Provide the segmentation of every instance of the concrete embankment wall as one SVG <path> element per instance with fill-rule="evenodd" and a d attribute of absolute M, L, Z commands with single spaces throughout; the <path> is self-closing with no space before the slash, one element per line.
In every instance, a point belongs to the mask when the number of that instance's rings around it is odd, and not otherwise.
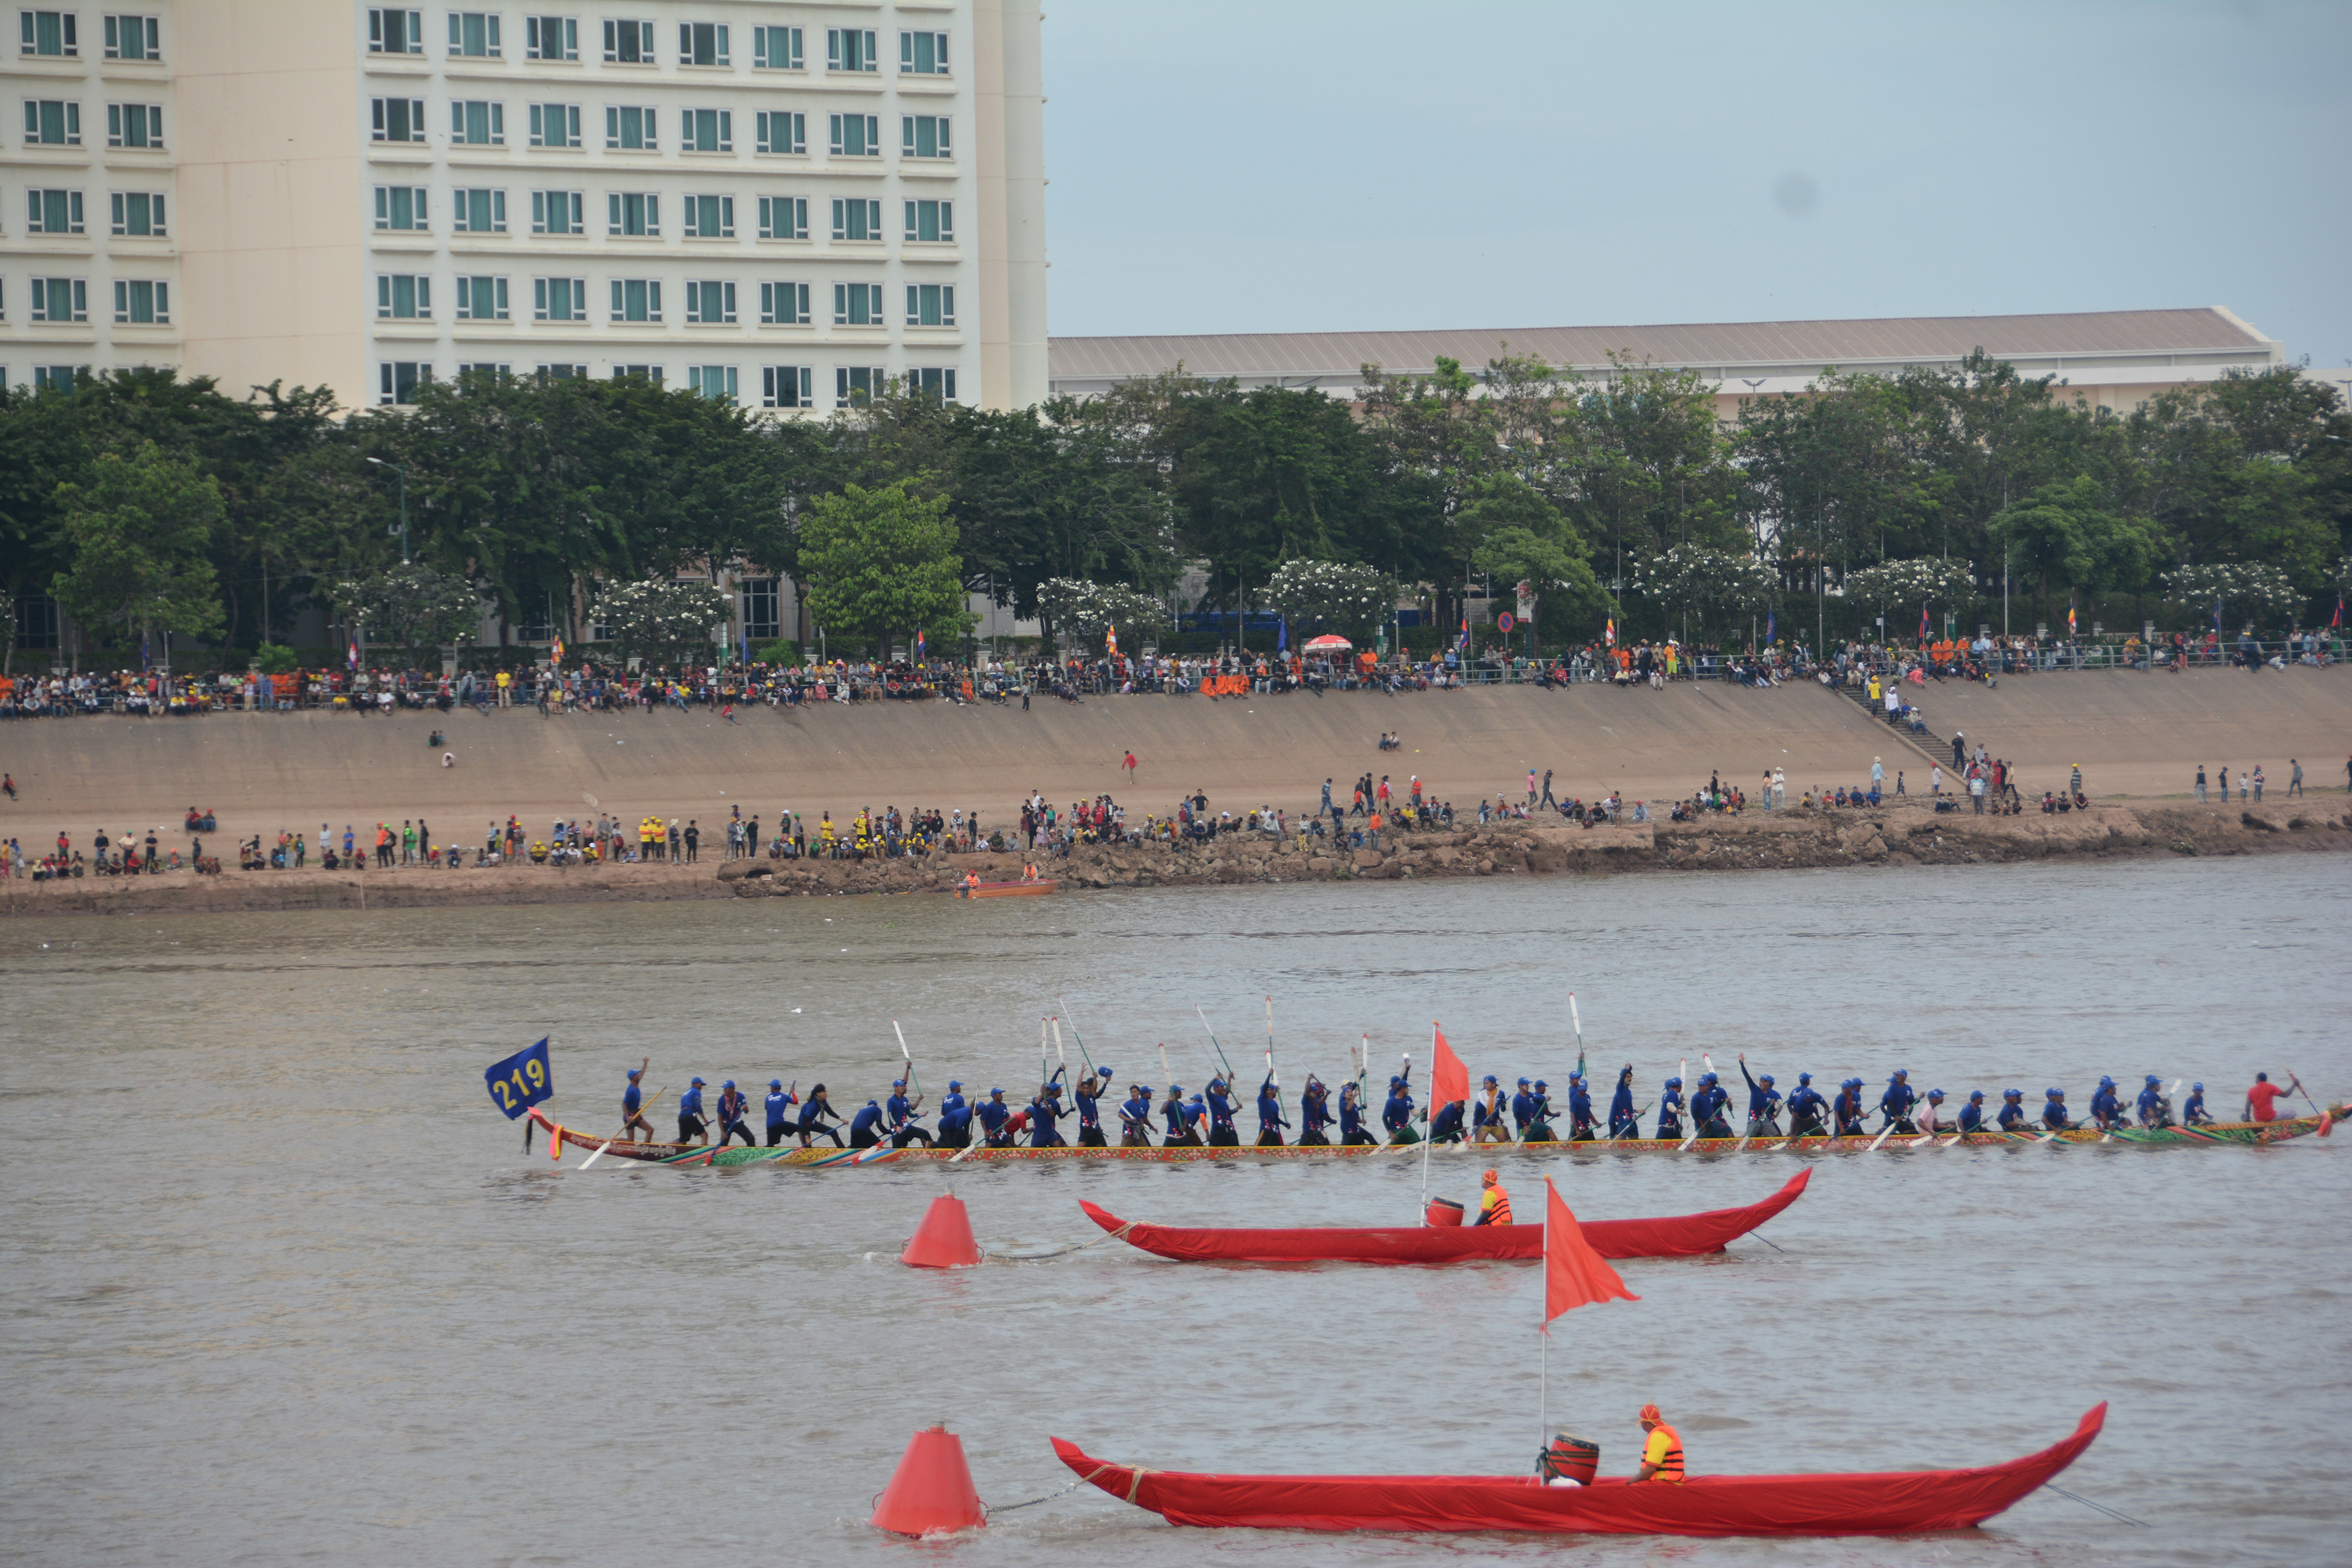
<path fill-rule="evenodd" d="M 18 781 L 19 799 L 0 802 L 0 831 L 33 850 L 64 828 L 85 851 L 96 827 L 116 834 L 162 826 L 174 846 L 188 805 L 216 811 L 223 841 L 238 837 L 425 817 L 438 841 L 478 841 L 487 822 L 517 813 L 537 837 L 556 816 L 677 816 L 713 827 L 737 805 L 772 828 L 781 808 L 845 820 L 861 806 L 977 808 L 989 825 L 1008 821 L 1032 788 L 1058 804 L 1108 791 L 1134 813 L 1168 811 L 1181 792 L 1205 791 L 1214 810 L 1311 806 L 1327 775 L 1341 796 L 1359 772 L 1422 777 L 1432 794 L 1468 812 L 1481 795 L 1524 792 L 1528 769 L 1553 770 L 1559 796 L 1685 797 L 1715 771 L 1754 794 L 1769 767 L 1785 768 L 1792 795 L 1809 786 L 1865 785 L 1874 755 L 1923 790 L 1927 756 L 1845 699 L 1810 684 L 1760 691 L 1711 683 L 1663 689 L 1488 688 L 1465 691 L 1221 699 L 1136 697 L 1002 706 L 886 702 L 743 712 L 732 726 L 710 711 L 582 713 L 544 720 L 530 709 L 370 718 L 317 713 L 19 721 L 0 725 L 0 762 Z M 2303 672 L 2068 675 L 2012 678 L 1992 691 L 1951 681 L 1918 695 L 1939 732 L 1958 727 L 2019 763 L 2027 793 L 2063 784 L 2068 764 L 2080 762 L 2095 796 L 2183 795 L 2198 763 L 2267 766 L 2273 799 L 2285 792 L 2287 757 L 2302 756 L 2313 784 L 2342 789 L 2352 741 L 2352 674 Z M 433 728 L 445 730 L 456 766 L 425 742 Z M 1140 763 L 1131 788 L 1118 764 L 1130 749 Z M 1403 749 L 1377 752 L 1377 735 L 1393 730 Z"/>

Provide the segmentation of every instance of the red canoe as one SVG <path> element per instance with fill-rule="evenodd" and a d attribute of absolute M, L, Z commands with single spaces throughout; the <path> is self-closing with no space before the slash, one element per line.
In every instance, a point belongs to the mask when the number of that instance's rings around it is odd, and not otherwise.
<path fill-rule="evenodd" d="M 1393 1264 L 1429 1264 L 1481 1260 L 1534 1260 L 1541 1256 L 1543 1228 L 1540 1224 L 1450 1226 L 1250 1228 L 1179 1227 L 1126 1221 L 1083 1199 L 1080 1206 L 1097 1225 L 1146 1252 L 1184 1262 L 1280 1262 L 1316 1260 Z M 1809 1183 L 1811 1169 L 1801 1171 L 1772 1196 L 1753 1205 L 1664 1218 L 1581 1221 L 1583 1237 L 1602 1258 L 1613 1259 L 1692 1256 L 1722 1251 L 1728 1242 L 1760 1226 L 1795 1201 Z"/>
<path fill-rule="evenodd" d="M 1591 1532 L 1697 1536 L 1881 1534 L 1975 1527 L 2055 1477 L 2086 1449 L 2104 1426 L 2105 1403 L 2086 1413 L 2073 1436 L 2036 1454 L 1990 1467 L 1944 1471 L 1756 1476 L 1695 1476 L 1683 1485 L 1630 1485 L 1608 1477 L 1584 1488 L 1543 1486 L 1533 1477 L 1217 1475 L 1159 1470 L 1095 1459 L 1064 1439 L 1053 1439 L 1055 1453 L 1080 1479 L 1180 1526 L 1324 1531 Z"/>

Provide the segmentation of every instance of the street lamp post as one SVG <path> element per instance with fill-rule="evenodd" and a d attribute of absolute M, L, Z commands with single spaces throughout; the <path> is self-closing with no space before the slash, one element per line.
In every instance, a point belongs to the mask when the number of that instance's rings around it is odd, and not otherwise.
<path fill-rule="evenodd" d="M 401 518 L 399 531 L 403 547 L 403 564 L 409 564 L 408 519 L 405 500 L 405 467 L 390 464 L 380 458 L 371 457 L 366 459 L 369 463 L 389 468 L 398 477 Z"/>

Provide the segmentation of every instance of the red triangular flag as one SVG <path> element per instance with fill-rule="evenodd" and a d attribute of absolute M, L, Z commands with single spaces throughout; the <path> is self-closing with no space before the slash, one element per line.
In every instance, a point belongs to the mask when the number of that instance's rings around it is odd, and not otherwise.
<path fill-rule="evenodd" d="M 1545 1227 L 1545 1326 L 1560 1314 L 1575 1307 L 1616 1299 L 1637 1300 L 1612 1268 L 1593 1250 L 1582 1236 L 1577 1222 L 1548 1176 Z"/>
<path fill-rule="evenodd" d="M 1437 1112 L 1448 1104 L 1467 1100 L 1469 1095 L 1469 1079 L 1465 1067 L 1452 1051 L 1441 1030 L 1433 1025 L 1434 1039 L 1430 1111 L 1433 1121 Z"/>

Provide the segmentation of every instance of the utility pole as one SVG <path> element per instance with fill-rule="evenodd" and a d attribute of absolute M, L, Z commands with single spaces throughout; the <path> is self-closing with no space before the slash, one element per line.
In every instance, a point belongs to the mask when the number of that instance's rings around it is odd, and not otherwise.
<path fill-rule="evenodd" d="M 407 510 L 405 500 L 405 467 L 388 463 L 378 458 L 371 457 L 366 459 L 370 464 L 389 468 L 398 477 L 400 514 L 401 518 L 398 530 L 402 543 L 404 566 L 410 563 Z"/>

